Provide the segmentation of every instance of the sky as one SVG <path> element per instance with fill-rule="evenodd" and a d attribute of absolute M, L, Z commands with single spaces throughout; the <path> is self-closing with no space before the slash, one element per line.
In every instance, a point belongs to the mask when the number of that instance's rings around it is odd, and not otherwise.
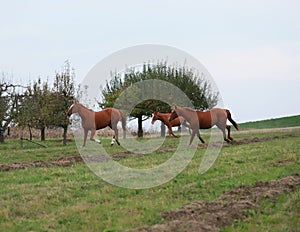
<path fill-rule="evenodd" d="M 79 84 L 94 65 L 112 53 L 124 48 L 145 44 L 157 44 L 170 46 L 183 50 L 197 59 L 204 65 L 215 81 L 226 108 L 230 109 L 235 120 L 239 122 L 250 121 L 300 114 L 299 102 L 300 98 L 300 0 L 214 0 L 206 1 L 188 0 L 182 1 L 158 0 L 146 1 L 142 0 L 110 1 L 93 0 L 83 1 L 69 0 L 37 1 L 33 0 L 21 1 L 1 1 L 0 26 L 0 71 L 14 80 L 25 82 L 34 80 L 40 77 L 45 80 L 53 77 L 56 71 L 61 69 L 65 60 L 69 60 L 76 73 L 75 81 Z"/>

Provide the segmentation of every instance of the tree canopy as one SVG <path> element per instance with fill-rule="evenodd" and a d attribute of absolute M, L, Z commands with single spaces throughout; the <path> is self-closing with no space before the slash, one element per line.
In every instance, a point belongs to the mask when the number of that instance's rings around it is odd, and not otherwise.
<path fill-rule="evenodd" d="M 119 97 L 121 93 L 130 88 L 131 93 L 125 98 L 127 103 L 134 102 L 138 102 L 130 113 L 130 117 L 138 119 L 138 136 L 143 137 L 142 125 L 143 117 L 150 117 L 154 111 L 166 112 L 170 112 L 171 106 L 165 102 L 160 100 L 149 99 L 141 101 L 138 99 L 143 99 L 142 96 L 148 89 L 141 84 L 140 87 L 133 85 L 136 83 L 141 83 L 148 80 L 159 80 L 167 82 L 179 88 L 188 97 L 195 109 L 205 110 L 214 107 L 218 101 L 218 93 L 214 93 L 212 90 L 211 85 L 205 78 L 187 67 L 181 67 L 169 66 L 165 63 L 160 63 L 156 64 L 144 64 L 140 70 L 132 68 L 125 71 L 123 75 L 116 73 L 112 76 L 111 80 L 107 81 L 105 86 L 102 91 L 103 100 L 99 105 L 104 108 L 109 107 L 113 107 L 116 101 Z"/>

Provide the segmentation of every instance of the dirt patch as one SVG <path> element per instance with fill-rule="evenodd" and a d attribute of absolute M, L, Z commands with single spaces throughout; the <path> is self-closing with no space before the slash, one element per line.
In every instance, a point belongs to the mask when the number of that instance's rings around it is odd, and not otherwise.
<path fill-rule="evenodd" d="M 232 141 L 229 145 L 231 144 L 235 145 L 248 144 L 252 143 L 263 142 L 272 140 L 277 139 L 281 139 L 295 137 L 300 137 L 300 135 L 288 134 L 284 135 L 278 136 L 268 136 L 259 138 L 257 137 L 246 139 L 236 140 Z"/>
<path fill-rule="evenodd" d="M 237 220 L 241 220 L 247 217 L 250 210 L 255 210 L 259 205 L 262 199 L 267 199 L 274 202 L 278 196 L 284 193 L 291 192 L 298 186 L 300 186 L 300 175 L 296 174 L 297 175 L 288 176 L 281 179 L 268 182 L 258 182 L 252 186 L 241 186 L 225 192 L 218 198 L 213 201 L 202 201 L 202 200 L 189 203 L 178 209 L 161 213 L 166 224 L 158 224 L 151 227 L 146 227 L 129 231 L 146 232 L 188 231 L 219 231 L 220 228 L 230 225 Z"/>
<path fill-rule="evenodd" d="M 62 157 L 55 161 L 43 161 L 39 160 L 30 162 L 15 162 L 11 164 L 0 164 L 0 171 L 8 171 L 18 169 L 24 169 L 30 167 L 45 167 L 64 166 L 70 166 L 74 164 L 74 163 L 81 162 L 83 161 L 81 157 L 82 156 L 69 156 L 67 157 Z"/>

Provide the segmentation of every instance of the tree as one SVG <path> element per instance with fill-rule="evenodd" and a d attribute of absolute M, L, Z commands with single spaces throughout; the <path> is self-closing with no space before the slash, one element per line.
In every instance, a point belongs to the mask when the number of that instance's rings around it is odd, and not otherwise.
<path fill-rule="evenodd" d="M 18 114 L 17 114 L 15 119 L 17 124 L 24 129 L 26 127 L 28 127 L 29 131 L 30 140 L 32 140 L 32 133 L 31 128 L 35 127 L 34 124 L 33 116 L 32 112 L 34 112 L 35 106 L 35 104 L 33 104 L 33 97 L 31 91 L 32 91 L 31 87 L 28 87 L 28 88 L 25 92 L 22 97 L 19 98 L 19 101 L 17 106 L 17 110 Z M 21 137 L 23 136 L 22 134 Z"/>
<path fill-rule="evenodd" d="M 69 61 L 65 61 L 63 72 L 58 73 L 57 71 L 55 78 L 53 88 L 50 97 L 51 107 L 50 107 L 52 114 L 52 121 L 50 124 L 53 126 L 62 127 L 64 131 L 63 134 L 63 144 L 66 145 L 67 137 L 67 131 L 69 123 L 69 120 L 66 114 L 67 109 L 71 105 L 72 101 L 75 97 L 74 71 L 71 67 Z"/>
<path fill-rule="evenodd" d="M 181 67 L 167 66 L 166 63 L 158 63 L 157 65 L 145 64 L 140 72 L 134 69 L 130 69 L 126 71 L 123 79 L 120 74 L 115 74 L 111 80 L 107 81 L 106 85 L 102 91 L 103 101 L 100 105 L 102 107 L 112 107 L 122 92 L 127 88 L 133 85 L 133 84 L 148 80 L 155 79 L 168 82 L 178 87 L 190 100 L 196 109 L 200 109 L 202 110 L 209 109 L 216 105 L 218 101 L 218 93 L 213 93 L 210 84 L 204 77 L 194 73 L 193 70 L 185 67 Z M 148 99 L 136 105 L 129 115 L 132 117 L 138 119 L 138 136 L 143 137 L 142 122 L 145 118 L 152 116 L 153 111 L 158 110 L 162 112 L 170 112 L 171 106 L 164 102 Z M 136 102 L 136 98 L 140 98 L 141 96 L 147 89 L 136 88 L 130 91 L 135 91 L 134 94 L 130 94 L 130 97 L 126 98 L 126 102 Z"/>
<path fill-rule="evenodd" d="M 16 86 L 12 84 L 1 81 L 0 86 L 0 118 L 1 122 L 0 127 L 0 142 L 4 142 L 4 134 L 10 123 L 12 122 L 13 118 L 13 112 L 15 108 L 16 99 L 15 88 Z"/>
<path fill-rule="evenodd" d="M 45 131 L 47 127 L 63 127 L 63 143 L 66 144 L 67 138 L 67 131 L 69 123 L 66 113 L 69 106 L 70 106 L 75 94 L 74 75 L 74 69 L 71 69 L 69 61 L 65 61 L 62 72 L 57 72 L 55 76 L 52 89 L 50 88 L 47 82 L 42 82 L 40 78 L 27 88 L 27 89 L 19 100 L 18 108 L 18 112 L 16 120 L 19 126 L 26 127 L 28 126 L 30 134 L 30 139 L 32 139 L 31 128 L 35 128 L 41 130 L 41 140 L 45 141 Z"/>
<path fill-rule="evenodd" d="M 29 86 L 25 93 L 20 105 L 19 110 L 19 114 L 18 121 L 20 125 L 25 126 L 29 126 L 29 128 L 33 127 L 40 130 L 41 141 L 45 141 L 45 131 L 47 126 L 51 124 L 51 113 L 50 108 L 51 101 L 50 97 L 51 95 L 49 87 L 47 82 L 42 82 L 40 78 L 35 82 L 34 82 L 32 86 Z"/>
<path fill-rule="evenodd" d="M 56 73 L 52 88 L 49 87 L 47 82 L 43 82 L 39 79 L 30 86 L 28 87 L 20 101 L 17 120 L 19 125 L 23 127 L 28 126 L 30 133 L 30 139 L 32 139 L 31 128 L 38 128 L 41 132 L 41 140 L 45 141 L 45 131 L 47 127 L 63 127 L 63 143 L 66 144 L 67 138 L 67 131 L 69 123 L 66 113 L 74 98 L 75 91 L 74 80 L 74 71 L 71 67 L 69 61 L 66 61 L 62 71 Z"/>
<path fill-rule="evenodd" d="M 19 98 L 22 96 L 17 91 L 23 88 L 26 88 L 21 85 L 17 84 L 12 84 L 12 82 L 7 80 L 7 78 L 5 78 L 5 74 L 2 74 L 2 79 L 0 83 L 0 121 L 1 119 L 0 128 L 0 142 L 4 142 L 4 134 L 6 130 L 15 120 L 14 120 L 17 114 L 17 109 Z"/>

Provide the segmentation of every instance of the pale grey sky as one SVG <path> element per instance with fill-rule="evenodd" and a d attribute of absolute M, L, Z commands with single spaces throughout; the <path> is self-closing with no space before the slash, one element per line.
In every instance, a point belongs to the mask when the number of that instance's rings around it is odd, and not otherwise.
<path fill-rule="evenodd" d="M 15 80 L 23 80 L 52 77 L 68 58 L 76 72 L 76 82 L 79 83 L 96 63 L 112 53 L 126 47 L 143 44 L 159 44 L 172 46 L 185 51 L 198 59 L 212 75 L 220 91 L 226 107 L 230 109 L 237 121 L 255 120 L 290 115 L 300 114 L 299 104 L 300 96 L 300 0 L 219 0 L 205 1 L 187 0 L 183 1 L 157 0 L 147 1 L 141 0 L 113 1 L 65 1 L 36 1 L 32 0 L 22 1 L 1 1 L 0 28 L 0 71 L 6 73 L 13 74 Z"/>

